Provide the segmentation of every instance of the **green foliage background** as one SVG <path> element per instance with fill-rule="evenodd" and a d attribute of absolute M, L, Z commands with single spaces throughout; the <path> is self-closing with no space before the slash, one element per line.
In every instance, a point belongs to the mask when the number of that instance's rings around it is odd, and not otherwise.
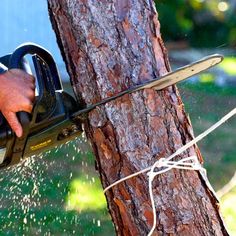
<path fill-rule="evenodd" d="M 236 46 L 236 16 L 235 18 L 236 6 L 235 1 L 205 0 L 156 0 L 156 5 L 159 15 L 159 19 L 161 23 L 161 30 L 164 41 L 186 41 L 190 46 L 197 47 L 205 47 L 212 48 L 224 45 L 233 47 Z M 224 3 L 229 8 L 225 11 L 219 11 L 219 3 Z"/>

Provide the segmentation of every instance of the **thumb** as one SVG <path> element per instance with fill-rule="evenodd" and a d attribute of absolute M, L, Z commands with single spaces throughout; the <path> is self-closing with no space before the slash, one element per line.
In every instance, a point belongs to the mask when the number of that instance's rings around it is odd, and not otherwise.
<path fill-rule="evenodd" d="M 8 111 L 4 112 L 3 110 L 2 112 L 3 114 L 13 131 L 16 133 L 17 137 L 21 137 L 23 133 L 22 127 L 16 115 L 16 113 Z"/>

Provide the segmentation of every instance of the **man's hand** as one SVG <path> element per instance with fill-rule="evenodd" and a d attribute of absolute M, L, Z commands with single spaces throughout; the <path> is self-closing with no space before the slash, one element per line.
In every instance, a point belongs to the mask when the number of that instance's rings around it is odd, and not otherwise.
<path fill-rule="evenodd" d="M 32 111 L 35 94 L 35 84 L 34 77 L 21 70 L 17 69 L 12 69 L 0 75 L 0 110 L 8 122 L 11 127 L 18 137 L 21 137 L 23 133 L 22 127 L 16 115 L 16 112 L 23 111 L 30 113 Z"/>

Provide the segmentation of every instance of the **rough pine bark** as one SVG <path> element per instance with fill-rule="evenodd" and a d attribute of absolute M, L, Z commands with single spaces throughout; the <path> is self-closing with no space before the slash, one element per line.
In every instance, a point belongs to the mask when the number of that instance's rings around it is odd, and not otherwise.
<path fill-rule="evenodd" d="M 160 26 L 157 13 L 153 2 L 149 0 L 48 0 L 50 18 L 78 100 L 84 105 L 92 104 L 133 86 L 155 78 L 166 73 L 170 70 L 167 53 L 160 35 Z M 133 93 L 122 97 L 97 108 L 90 112 L 85 126 L 85 131 L 92 144 L 102 183 L 104 188 L 123 177 L 150 166 L 159 158 L 167 157 L 193 138 L 192 127 L 184 110 L 184 106 L 178 93 L 177 89 L 174 85 L 160 92 L 149 89 Z M 228 235 L 224 227 L 215 198 L 207 188 L 197 171 L 172 170 L 155 178 L 153 189 L 158 218 L 157 225 L 154 235 Z M 148 191 L 147 175 L 143 174 L 116 186 L 106 193 L 108 207 L 114 223 L 117 235 L 146 235 L 151 228 L 153 216 Z M 195 146 L 184 153 L 179 158 L 195 155 L 202 161 L 199 149 Z"/>

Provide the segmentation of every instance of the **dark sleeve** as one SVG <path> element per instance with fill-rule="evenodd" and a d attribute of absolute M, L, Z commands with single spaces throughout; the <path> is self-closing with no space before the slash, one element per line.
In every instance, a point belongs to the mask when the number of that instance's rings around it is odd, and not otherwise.
<path fill-rule="evenodd" d="M 1 74 L 7 71 L 7 67 L 1 63 L 0 64 L 0 74 Z"/>

